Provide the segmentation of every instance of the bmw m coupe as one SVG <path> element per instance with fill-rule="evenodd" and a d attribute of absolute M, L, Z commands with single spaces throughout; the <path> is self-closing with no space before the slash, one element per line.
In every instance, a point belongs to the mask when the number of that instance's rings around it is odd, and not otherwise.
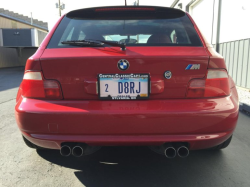
<path fill-rule="evenodd" d="M 169 158 L 188 156 L 190 150 L 205 149 L 221 149 L 229 146 L 238 118 L 238 97 L 234 82 L 228 74 L 224 59 L 214 49 L 206 40 L 189 14 L 178 9 L 148 6 L 117 6 L 115 7 L 101 7 L 76 10 L 63 15 L 48 34 L 35 54 L 27 60 L 23 79 L 17 94 L 15 112 L 16 120 L 25 142 L 31 148 L 44 148 L 60 150 L 63 156 L 73 155 L 77 157 L 92 153 L 102 146 L 148 146 L 153 150 L 164 155 Z"/>

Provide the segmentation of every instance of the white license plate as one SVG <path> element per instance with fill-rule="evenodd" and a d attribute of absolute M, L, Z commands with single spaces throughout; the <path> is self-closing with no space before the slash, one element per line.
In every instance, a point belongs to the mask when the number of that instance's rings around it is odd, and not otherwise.
<path fill-rule="evenodd" d="M 149 84 L 150 78 L 149 74 L 99 74 L 98 77 L 98 89 L 99 97 L 100 99 L 119 100 L 128 100 L 143 99 L 147 99 L 149 96 Z"/>

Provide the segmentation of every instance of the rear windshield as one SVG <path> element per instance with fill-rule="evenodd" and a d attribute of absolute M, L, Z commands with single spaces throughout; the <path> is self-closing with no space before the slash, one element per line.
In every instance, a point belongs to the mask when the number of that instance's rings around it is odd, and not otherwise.
<path fill-rule="evenodd" d="M 52 37 L 47 47 L 48 48 L 65 48 L 80 47 L 78 46 L 70 46 L 67 44 L 62 44 L 61 41 L 80 40 L 99 40 L 114 41 L 126 43 L 126 46 L 203 46 L 191 22 L 185 13 L 182 13 L 174 16 L 170 16 L 167 14 L 159 17 L 153 16 L 134 16 L 133 13 L 122 15 L 118 15 L 100 16 L 80 16 L 83 14 L 69 14 L 64 17 Z"/>

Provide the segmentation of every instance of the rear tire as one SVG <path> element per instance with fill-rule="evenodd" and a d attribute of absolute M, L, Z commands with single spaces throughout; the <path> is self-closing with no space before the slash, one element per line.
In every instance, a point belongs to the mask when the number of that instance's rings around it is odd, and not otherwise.
<path fill-rule="evenodd" d="M 226 141 L 216 146 L 211 148 L 211 150 L 220 150 L 225 148 L 228 147 L 228 146 L 230 143 L 232 139 L 232 136 L 230 136 Z"/>
<path fill-rule="evenodd" d="M 34 144 L 28 140 L 23 136 L 22 136 L 25 143 L 29 148 L 38 149 L 45 149 Z"/>

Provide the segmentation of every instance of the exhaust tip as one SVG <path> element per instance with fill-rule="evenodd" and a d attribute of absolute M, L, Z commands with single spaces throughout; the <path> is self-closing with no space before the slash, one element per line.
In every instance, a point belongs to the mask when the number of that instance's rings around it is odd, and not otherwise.
<path fill-rule="evenodd" d="M 178 148 L 177 151 L 179 157 L 184 158 L 188 156 L 189 155 L 189 151 L 187 147 L 186 146 L 182 146 Z"/>
<path fill-rule="evenodd" d="M 62 146 L 60 150 L 60 154 L 63 156 L 69 156 L 71 153 L 71 148 L 67 145 L 63 145 L 65 146 Z"/>
<path fill-rule="evenodd" d="M 72 155 L 76 157 L 80 157 L 83 156 L 84 151 L 82 147 L 80 146 L 75 146 L 72 150 Z"/>
<path fill-rule="evenodd" d="M 174 147 L 168 147 L 164 150 L 166 151 L 164 152 L 166 157 L 169 158 L 175 158 L 176 156 L 176 151 Z"/>

